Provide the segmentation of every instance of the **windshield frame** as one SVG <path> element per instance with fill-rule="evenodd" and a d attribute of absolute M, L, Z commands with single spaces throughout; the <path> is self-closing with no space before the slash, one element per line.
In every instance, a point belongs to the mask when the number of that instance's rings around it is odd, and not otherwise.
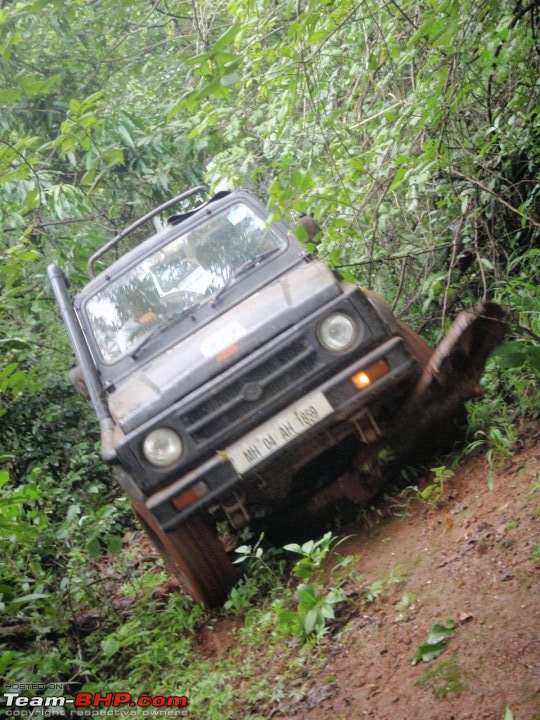
<path fill-rule="evenodd" d="M 246 190 L 238 190 L 217 201 L 213 207 L 205 206 L 181 223 L 161 230 L 127 253 L 89 283 L 74 300 L 74 305 L 97 363 L 103 370 L 104 378 L 117 376 L 131 371 L 135 360 L 139 361 L 138 352 L 129 349 L 113 359 L 107 359 L 101 350 L 87 306 L 98 295 L 154 254 L 159 252 L 170 243 L 195 230 L 209 220 L 209 216 L 225 215 L 234 205 L 243 204 L 261 221 L 266 222 L 270 212 Z M 151 352 L 146 348 L 156 346 L 153 354 L 180 341 L 194 330 L 206 324 L 238 301 L 237 287 L 244 285 L 263 267 L 276 264 L 277 267 L 256 282 L 260 288 L 287 269 L 282 267 L 284 258 L 288 268 L 291 264 L 290 251 L 294 251 L 294 264 L 299 261 L 299 245 L 282 222 L 272 222 L 268 224 L 277 239 L 276 252 L 242 273 L 207 297 L 193 309 L 193 313 L 180 312 L 178 322 L 167 323 L 164 333 L 159 332 L 144 345 L 145 356 Z M 160 338 L 166 334 L 168 338 L 161 343 L 153 343 L 154 339 Z M 219 302 L 212 306 L 211 300 L 219 292 Z M 167 332 L 173 327 L 177 328 L 174 334 Z M 195 312 L 202 317 L 194 318 Z M 251 289 L 244 297 L 255 291 Z"/>

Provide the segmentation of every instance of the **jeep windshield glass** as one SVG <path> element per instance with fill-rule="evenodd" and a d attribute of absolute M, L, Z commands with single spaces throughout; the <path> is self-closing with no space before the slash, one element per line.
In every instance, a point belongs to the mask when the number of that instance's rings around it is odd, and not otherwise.
<path fill-rule="evenodd" d="M 213 297 L 239 273 L 258 266 L 259 262 L 285 247 L 285 241 L 260 217 L 246 205 L 238 203 L 208 219 L 189 232 L 178 236 L 155 252 L 145 258 L 88 300 L 86 310 L 99 350 L 106 363 L 110 364 L 133 352 L 157 326 L 165 327 L 189 315 L 189 312 Z"/>

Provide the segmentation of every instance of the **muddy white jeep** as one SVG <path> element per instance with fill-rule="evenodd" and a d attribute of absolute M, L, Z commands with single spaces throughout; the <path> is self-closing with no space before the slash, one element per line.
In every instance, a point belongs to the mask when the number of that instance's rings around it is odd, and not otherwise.
<path fill-rule="evenodd" d="M 245 190 L 223 193 L 194 207 L 184 208 L 206 190 L 201 185 L 156 208 L 110 241 L 89 260 L 90 276 L 106 252 L 175 205 L 182 208 L 154 233 L 98 273 L 77 296 L 69 296 L 67 280 L 59 266 L 49 266 L 49 277 L 78 361 L 78 374 L 100 420 L 103 459 L 111 465 L 144 528 L 194 599 L 213 605 L 223 600 L 237 573 L 216 533 L 214 524 L 227 522 L 235 529 L 294 504 L 299 507 L 322 489 L 310 472 L 302 483 L 302 470 L 352 435 L 366 447 L 384 435 L 411 394 L 432 351 L 410 328 L 396 320 L 383 300 L 335 277 L 323 263 L 311 257 L 284 224 L 268 221 L 268 210 Z"/>

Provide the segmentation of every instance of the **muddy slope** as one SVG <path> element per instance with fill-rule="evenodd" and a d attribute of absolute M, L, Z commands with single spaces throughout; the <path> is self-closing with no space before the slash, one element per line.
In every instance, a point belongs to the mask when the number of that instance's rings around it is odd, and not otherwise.
<path fill-rule="evenodd" d="M 271 716 L 280 719 L 311 720 L 322 717 L 337 720 L 370 717 L 380 720 L 503 720 L 508 706 L 516 720 L 540 720 L 540 596 L 538 578 L 540 567 L 538 522 L 540 499 L 540 448 L 538 434 L 532 433 L 519 453 L 503 467 L 496 470 L 494 490 L 487 489 L 487 465 L 483 455 L 465 461 L 447 483 L 440 503 L 420 501 L 390 503 L 388 516 L 367 530 L 356 527 L 347 529 L 358 534 L 339 549 L 358 556 L 349 586 L 350 604 L 341 627 L 324 641 L 322 667 L 299 680 L 295 700 L 281 705 Z M 425 642 L 433 624 L 450 620 L 458 625 L 444 652 L 433 661 L 410 664 L 419 644 Z M 370 604 L 365 601 L 367 587 L 376 580 L 383 581 L 384 589 Z M 400 519 L 391 512 L 407 515 Z"/>

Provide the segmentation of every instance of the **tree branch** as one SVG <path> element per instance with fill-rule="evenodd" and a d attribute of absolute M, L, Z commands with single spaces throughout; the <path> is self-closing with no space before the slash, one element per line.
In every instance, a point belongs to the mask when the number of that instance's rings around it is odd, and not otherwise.
<path fill-rule="evenodd" d="M 456 170 L 450 170 L 449 172 L 450 176 L 457 177 L 467 181 L 492 195 L 496 200 L 514 213 L 525 219 L 528 222 L 537 227 L 540 227 L 540 223 L 521 212 L 484 184 L 474 178 L 471 178 L 463 174 Z"/>

